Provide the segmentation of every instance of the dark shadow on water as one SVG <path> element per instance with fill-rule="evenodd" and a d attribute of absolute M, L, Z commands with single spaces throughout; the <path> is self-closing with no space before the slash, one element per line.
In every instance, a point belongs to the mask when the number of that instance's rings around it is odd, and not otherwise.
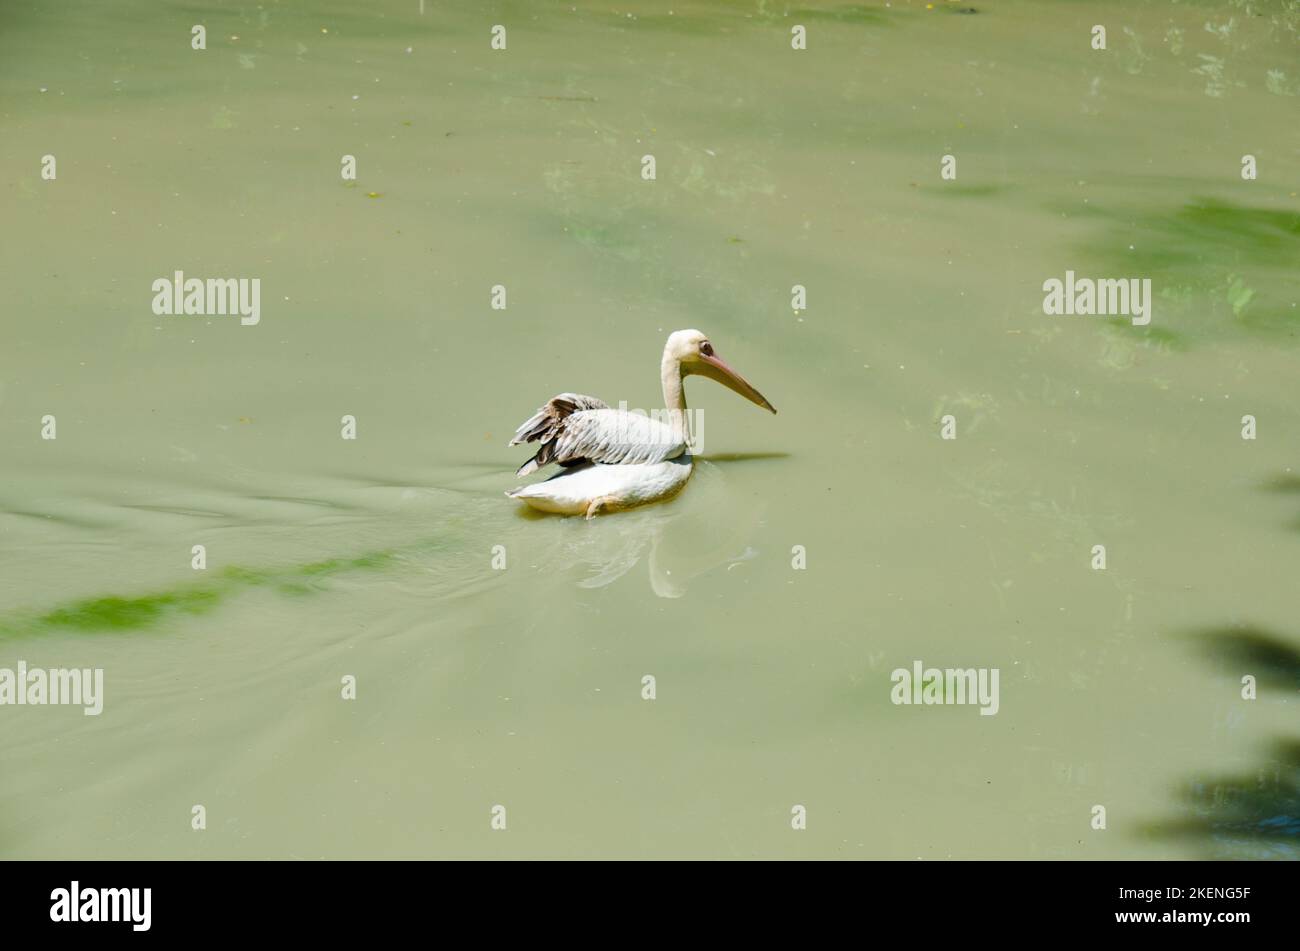
<path fill-rule="evenodd" d="M 1300 859 L 1300 737 L 1282 737 L 1271 740 L 1248 770 L 1233 774 L 1206 773 L 1186 779 L 1177 789 L 1177 816 L 1145 823 L 1144 832 L 1152 837 L 1190 842 L 1208 857 L 1222 859 Z M 1295 694 L 1300 690 L 1300 651 L 1282 635 L 1252 626 L 1226 626 L 1192 633 L 1191 640 L 1198 645 L 1203 656 L 1234 681 L 1247 674 L 1256 676 L 1258 690 Z"/>
<path fill-rule="evenodd" d="M 1266 482 L 1263 487 L 1267 491 L 1277 494 L 1294 495 L 1300 495 L 1300 475 L 1284 473 Z M 1288 522 L 1288 527 L 1294 530 L 1300 531 L 1300 515 Z"/>
<path fill-rule="evenodd" d="M 791 23 L 800 23 L 806 21 L 827 21 L 844 24 L 880 26 L 892 24 L 888 14 L 881 8 L 859 4 L 817 8 L 799 8 L 794 10 L 780 9 L 768 14 L 768 18 L 780 17 L 789 19 Z"/>
<path fill-rule="evenodd" d="M 548 513 L 536 509 L 524 502 L 518 501 L 516 509 L 515 516 L 523 520 L 532 522 L 545 520 L 549 518 L 562 517 L 554 513 Z"/>
<path fill-rule="evenodd" d="M 1148 834 L 1161 838 L 1191 841 L 1214 859 L 1300 859 L 1300 738 L 1274 741 L 1251 771 L 1228 775 L 1206 775 L 1187 781 L 1178 792 L 1182 813 L 1180 817 L 1150 823 L 1145 827 Z"/>
<path fill-rule="evenodd" d="M 1281 493 L 1300 494 L 1300 475 L 1286 473 L 1278 476 L 1265 484 L 1265 488 L 1270 491 Z"/>
<path fill-rule="evenodd" d="M 696 458 L 716 463 L 728 463 L 765 460 L 786 459 L 791 457 L 791 453 L 779 452 L 751 452 L 749 453 L 737 453 L 705 454 Z"/>
<path fill-rule="evenodd" d="M 989 198 L 997 196 L 1003 196 L 1014 189 L 1010 186 L 993 183 L 987 184 L 967 184 L 959 185 L 950 182 L 939 185 L 925 185 L 919 186 L 920 193 L 926 196 L 944 198 Z"/>
<path fill-rule="evenodd" d="M 886 27 L 894 25 L 896 19 L 885 9 L 864 4 L 850 4 L 828 7 L 809 7 L 793 9 L 760 4 L 757 12 L 742 19 L 726 9 L 695 8 L 688 11 L 677 10 L 670 14 L 649 10 L 637 16 L 631 28 L 620 14 L 610 14 L 611 24 L 621 29 L 630 28 L 699 36 L 729 35 L 740 28 L 753 28 L 776 22 L 787 23 L 829 22 L 842 26 Z"/>
<path fill-rule="evenodd" d="M 1212 629 L 1192 635 L 1206 659 L 1215 664 L 1218 672 L 1237 679 L 1240 675 L 1249 674 L 1256 676 L 1259 687 L 1278 688 L 1300 691 L 1300 651 L 1276 636 L 1258 627 L 1243 626 Z"/>

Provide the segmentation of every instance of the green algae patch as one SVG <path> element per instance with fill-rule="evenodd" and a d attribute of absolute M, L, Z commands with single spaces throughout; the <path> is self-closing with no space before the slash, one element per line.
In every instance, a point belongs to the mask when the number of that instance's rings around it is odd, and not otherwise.
<path fill-rule="evenodd" d="M 393 564 L 397 556 L 393 551 L 376 551 L 349 558 L 334 558 L 281 569 L 256 569 L 230 565 L 217 571 L 213 581 L 135 597 L 111 595 L 76 600 L 43 613 L 11 614 L 0 618 L 0 638 L 33 636 L 52 630 L 66 630 L 82 632 L 132 632 L 154 628 L 176 617 L 205 615 L 215 610 L 224 602 L 250 588 L 273 586 L 278 593 L 293 597 L 302 597 L 320 593 L 324 588 L 316 583 L 317 579 L 350 572 L 379 570 Z"/>
<path fill-rule="evenodd" d="M 1245 335 L 1260 336 L 1279 343 L 1300 343 L 1300 274 L 1294 264 L 1300 257 L 1300 212 L 1249 206 L 1204 197 L 1171 209 L 1141 211 L 1092 209 L 1083 213 L 1104 223 L 1104 229 L 1081 249 L 1094 263 L 1093 269 L 1110 277 L 1151 278 L 1155 300 L 1151 326 L 1128 328 L 1129 333 L 1149 335 L 1159 328 L 1165 339 L 1183 346 Z"/>

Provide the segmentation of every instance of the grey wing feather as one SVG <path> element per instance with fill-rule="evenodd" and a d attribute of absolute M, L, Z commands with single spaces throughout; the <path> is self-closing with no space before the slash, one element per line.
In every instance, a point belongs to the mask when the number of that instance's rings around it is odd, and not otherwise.
<path fill-rule="evenodd" d="M 686 446 L 671 427 L 641 415 L 618 412 L 594 397 L 565 393 L 554 398 L 519 428 L 511 445 L 536 441 L 542 444 L 535 456 L 517 470 L 517 476 L 525 476 L 552 462 L 571 467 L 589 461 L 605 464 L 631 464 L 659 462 L 674 458 L 686 450 Z"/>
<path fill-rule="evenodd" d="M 595 397 L 572 393 L 562 393 L 551 399 L 518 428 L 509 445 L 513 446 L 529 442 L 541 441 L 542 445 L 534 457 L 517 470 L 517 476 L 524 476 L 553 461 L 563 466 L 579 465 L 584 459 L 580 457 L 560 456 L 556 454 L 556 440 L 565 428 L 565 421 L 574 413 L 588 410 L 609 408 L 605 402 Z"/>
<path fill-rule="evenodd" d="M 555 438 L 555 460 L 586 459 L 605 464 L 636 464 L 661 462 L 681 454 L 685 447 L 668 426 L 648 419 L 644 416 L 607 410 L 579 413 L 569 417 Z"/>

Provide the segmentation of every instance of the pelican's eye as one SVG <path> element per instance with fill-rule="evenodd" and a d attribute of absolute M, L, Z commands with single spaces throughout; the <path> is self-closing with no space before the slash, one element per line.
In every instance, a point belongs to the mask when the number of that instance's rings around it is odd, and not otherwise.
<path fill-rule="evenodd" d="M 699 348 L 702 355 L 709 356 L 713 356 L 714 352 L 711 344 L 707 341 L 701 342 Z"/>

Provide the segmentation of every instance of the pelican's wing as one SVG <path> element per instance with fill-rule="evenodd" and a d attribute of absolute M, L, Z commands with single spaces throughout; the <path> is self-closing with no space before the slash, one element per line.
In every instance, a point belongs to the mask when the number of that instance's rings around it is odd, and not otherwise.
<path fill-rule="evenodd" d="M 542 444 L 535 456 L 517 470 L 517 476 L 526 475 L 555 460 L 562 465 L 577 465 L 582 459 L 569 460 L 556 458 L 555 442 L 565 425 L 566 420 L 576 412 L 598 409 L 608 409 L 608 405 L 598 398 L 574 393 L 562 393 L 551 399 L 518 428 L 509 446 L 538 441 Z"/>
<path fill-rule="evenodd" d="M 607 464 L 630 464 L 662 462 L 680 455 L 687 448 L 671 426 L 643 415 L 614 410 L 596 398 L 566 393 L 552 399 L 518 429 L 510 445 L 536 441 L 543 443 L 536 454 L 517 471 L 518 476 L 525 476 L 552 462 L 568 467 L 589 461 Z"/>
<path fill-rule="evenodd" d="M 609 409 L 608 405 L 598 398 L 574 393 L 561 393 L 539 408 L 536 413 L 519 427 L 509 445 L 512 446 L 539 440 L 546 442 L 554 438 L 566 417 L 578 411 L 598 409 Z"/>

